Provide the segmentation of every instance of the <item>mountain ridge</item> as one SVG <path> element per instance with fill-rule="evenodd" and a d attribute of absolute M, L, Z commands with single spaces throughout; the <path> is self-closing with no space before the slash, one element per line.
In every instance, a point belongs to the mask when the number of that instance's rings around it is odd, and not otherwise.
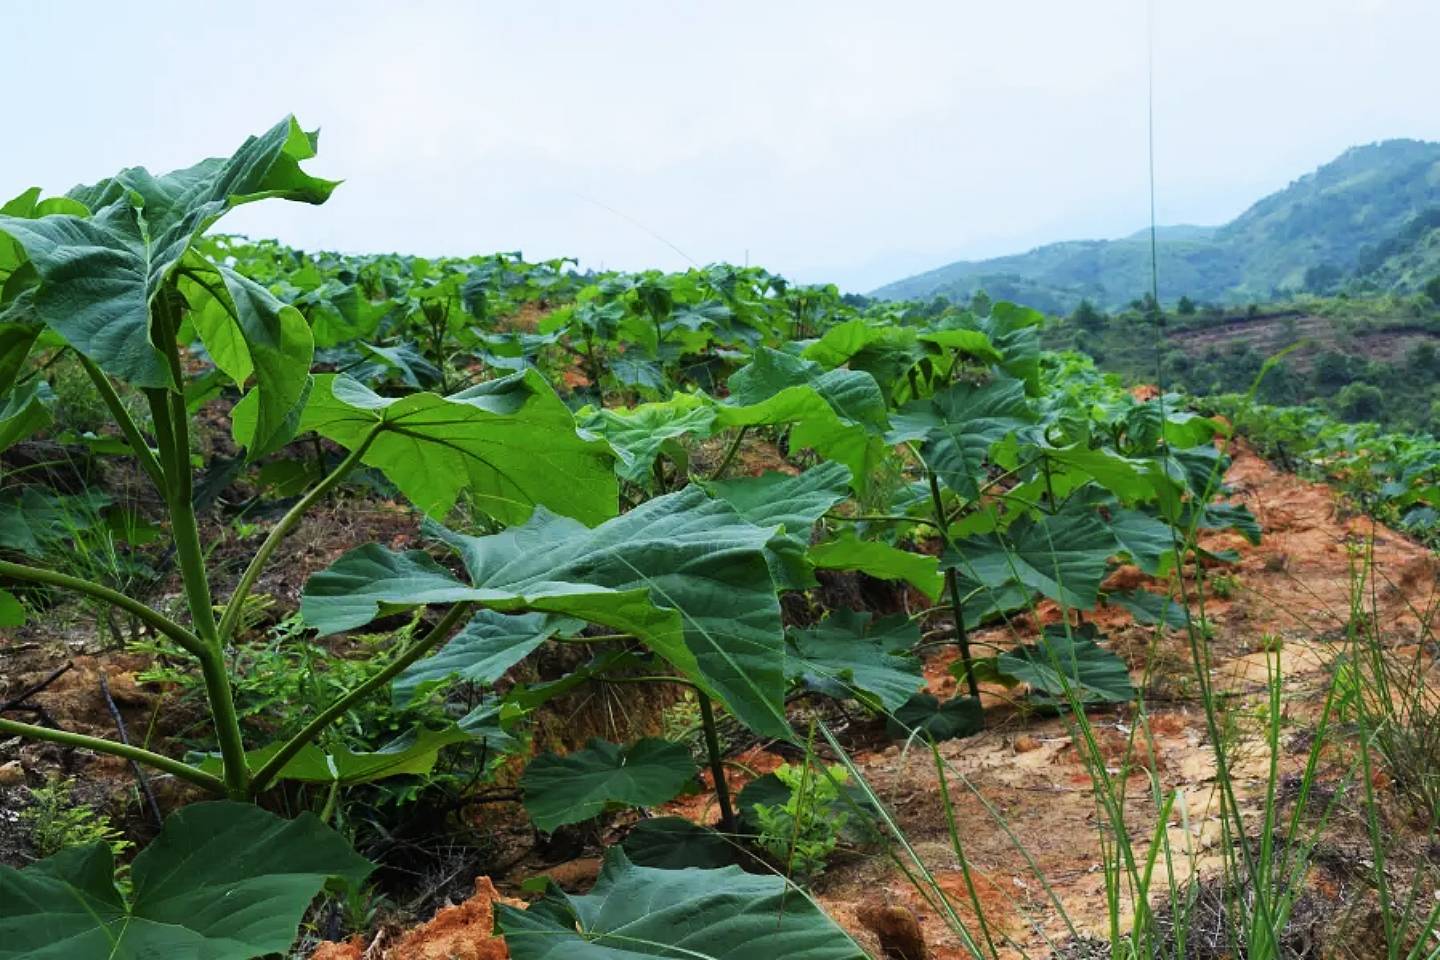
<path fill-rule="evenodd" d="M 1350 147 L 1337 157 L 1255 202 L 1237 217 L 1219 226 L 1185 224 L 1157 226 L 1156 250 L 1164 300 L 1173 301 L 1184 295 L 1197 300 L 1236 303 L 1316 290 L 1362 276 L 1408 290 L 1422 281 L 1429 255 L 1399 271 L 1366 261 L 1369 254 L 1404 237 L 1408 226 L 1440 207 L 1440 142 L 1398 138 Z M 1084 298 L 1104 308 L 1117 308 L 1149 290 L 1151 230 L 1147 227 L 1115 240 L 1064 240 L 1001 257 L 952 263 L 878 287 L 871 295 L 883 299 L 967 299 L 981 288 L 992 297 L 1017 300 L 1051 313 L 1069 312 Z M 1419 235 L 1394 252 L 1415 259 L 1414 246 L 1440 247 L 1440 236 L 1412 230 Z"/>

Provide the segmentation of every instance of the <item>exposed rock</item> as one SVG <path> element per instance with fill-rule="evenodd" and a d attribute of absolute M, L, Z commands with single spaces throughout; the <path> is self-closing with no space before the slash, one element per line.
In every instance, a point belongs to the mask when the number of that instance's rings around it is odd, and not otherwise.
<path fill-rule="evenodd" d="M 928 960 L 930 955 L 916 914 L 907 906 L 892 902 L 883 903 L 871 901 L 860 905 L 854 914 L 864 926 L 876 934 L 886 960 Z"/>

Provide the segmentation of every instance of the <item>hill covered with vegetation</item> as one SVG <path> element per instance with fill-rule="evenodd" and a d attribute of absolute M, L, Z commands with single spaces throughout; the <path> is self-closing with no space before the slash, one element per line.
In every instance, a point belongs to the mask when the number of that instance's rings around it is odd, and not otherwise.
<path fill-rule="evenodd" d="M 1109 314 L 1086 301 L 1069 316 L 1051 322 L 1044 333 L 1048 347 L 1081 350 L 1090 355 L 1101 369 L 1120 374 L 1127 382 L 1156 382 L 1200 396 L 1248 392 L 1267 360 L 1275 358 L 1257 390 L 1260 399 L 1275 405 L 1313 405 L 1348 423 L 1376 422 L 1390 429 L 1440 435 L 1440 302 L 1424 292 L 1415 294 L 1300 296 L 1284 301 L 1228 310 L 1212 305 L 1198 307 L 1186 299 L 1178 309 L 1159 311 L 1149 299 Z"/>
<path fill-rule="evenodd" d="M 1440 271 L 1440 143 L 1398 139 L 1356 147 L 1258 202 L 1229 223 L 1216 227 L 1185 225 L 1159 228 L 1156 239 L 1156 261 L 1165 291 L 1196 300 L 1235 303 L 1270 300 L 1303 292 L 1329 293 L 1344 287 L 1411 292 L 1421 288 Z M 1151 287 L 1151 237 L 1148 229 L 1120 239 L 1067 241 L 1045 245 L 1025 253 L 978 261 L 961 261 L 886 285 L 873 293 L 877 298 L 967 300 L 980 289 L 997 298 L 1015 299 L 1051 313 L 1069 313 L 1085 298 L 1104 308 L 1118 308 Z"/>

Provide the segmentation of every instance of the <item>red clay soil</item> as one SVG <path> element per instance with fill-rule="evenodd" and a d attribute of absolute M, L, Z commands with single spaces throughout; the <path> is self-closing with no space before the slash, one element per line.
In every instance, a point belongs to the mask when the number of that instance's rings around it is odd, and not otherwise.
<path fill-rule="evenodd" d="M 358 937 L 344 943 L 323 942 L 312 954 L 312 960 L 506 960 L 510 955 L 503 941 L 494 935 L 494 906 L 496 902 L 524 908 L 524 901 L 501 896 L 488 877 L 476 877 L 474 895 L 462 903 L 441 908 L 430 921 L 401 934 L 392 942 L 387 928 L 368 944 Z"/>

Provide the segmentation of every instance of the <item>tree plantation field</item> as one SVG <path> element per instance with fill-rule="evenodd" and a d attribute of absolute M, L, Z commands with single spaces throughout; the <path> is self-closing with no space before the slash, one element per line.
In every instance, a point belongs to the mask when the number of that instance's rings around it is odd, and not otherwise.
<path fill-rule="evenodd" d="M 323 204 L 338 185 L 313 173 L 318 138 L 289 117 L 220 158 L 161 175 L 136 167 L 58 197 L 21 192 L 0 215 L 0 958 L 303 957 L 725 958 L 1184 957 L 1436 956 L 1439 918 L 1440 706 L 1434 680 L 1440 449 L 1433 440 L 1256 402 L 1257 390 L 1198 398 L 1101 374 L 1087 355 L 1041 349 L 1045 315 L 1009 301 L 960 306 L 866 301 L 747 266 L 616 274 L 506 253 L 455 259 L 310 253 L 220 233 L 223 214 L 248 202 Z"/>

